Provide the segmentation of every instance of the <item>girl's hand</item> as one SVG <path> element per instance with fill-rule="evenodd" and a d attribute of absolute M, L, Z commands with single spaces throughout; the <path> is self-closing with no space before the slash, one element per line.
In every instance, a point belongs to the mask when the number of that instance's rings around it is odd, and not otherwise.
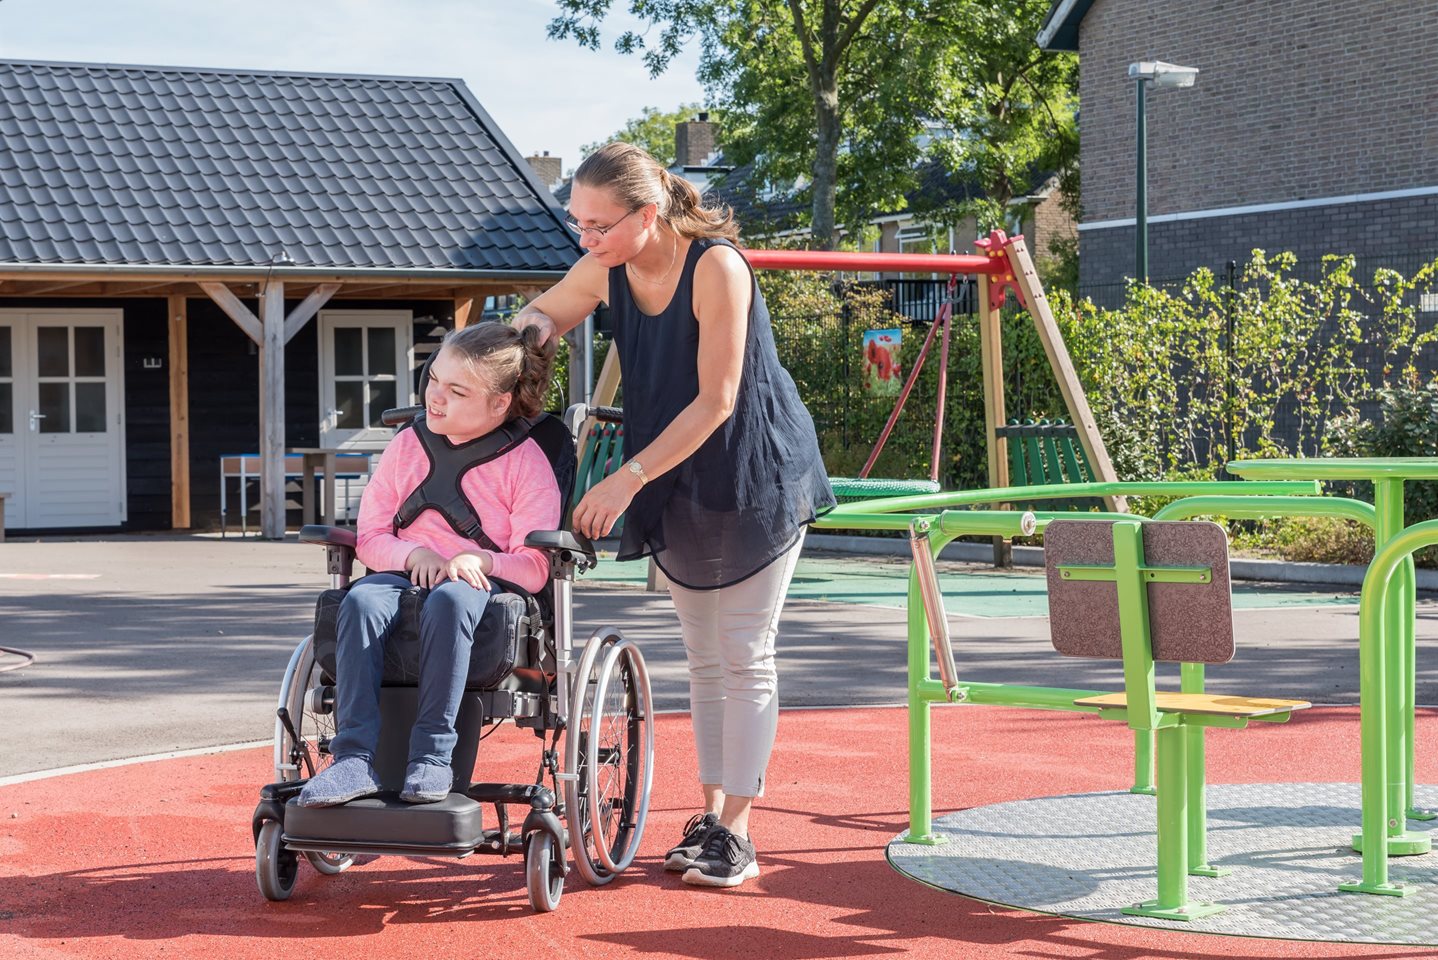
<path fill-rule="evenodd" d="M 512 326 L 517 331 L 522 331 L 530 326 L 538 327 L 544 334 L 542 342 L 547 343 L 557 338 L 557 327 L 555 321 L 546 314 L 537 310 L 529 310 L 520 312 L 512 321 Z"/>
<path fill-rule="evenodd" d="M 492 558 L 487 554 L 463 552 L 450 559 L 446 565 L 445 572 L 448 578 L 455 581 L 463 581 L 480 590 L 488 591 L 492 588 L 487 576 L 492 568 Z"/>
<path fill-rule="evenodd" d="M 587 492 L 575 509 L 572 522 L 575 531 L 591 539 L 596 539 L 607 535 L 643 484 L 638 477 L 627 469 L 622 469 L 602 480 Z"/>
<path fill-rule="evenodd" d="M 412 583 L 416 586 L 430 588 L 436 586 L 448 577 L 447 570 L 447 561 L 437 553 L 425 547 L 419 547 L 410 553 L 406 561 L 406 570 Z"/>

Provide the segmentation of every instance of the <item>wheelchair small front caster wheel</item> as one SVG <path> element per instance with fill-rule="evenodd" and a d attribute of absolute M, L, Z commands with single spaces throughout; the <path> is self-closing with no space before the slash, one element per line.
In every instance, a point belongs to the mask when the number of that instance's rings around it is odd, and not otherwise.
<path fill-rule="evenodd" d="M 556 851 L 552 835 L 543 831 L 536 831 L 530 834 L 525 847 L 525 867 L 528 895 L 532 908 L 539 913 L 553 912 L 557 907 L 563 894 L 564 878 L 562 865 L 556 860 L 556 856 L 563 856 L 562 851 Z"/>
<path fill-rule="evenodd" d="M 298 858 L 295 852 L 284 848 L 282 840 L 283 829 L 281 824 L 275 821 L 266 821 L 261 828 L 256 846 L 256 877 L 260 893 L 269 901 L 282 901 L 288 899 L 293 891 L 298 870 Z"/>
<path fill-rule="evenodd" d="M 324 875 L 333 875 L 341 873 L 352 865 L 354 861 L 352 855 L 340 853 L 305 851 L 304 856 L 316 871 Z"/>

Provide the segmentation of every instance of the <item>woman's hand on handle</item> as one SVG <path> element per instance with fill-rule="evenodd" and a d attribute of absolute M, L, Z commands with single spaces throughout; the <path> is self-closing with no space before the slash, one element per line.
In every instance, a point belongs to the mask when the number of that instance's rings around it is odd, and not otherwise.
<path fill-rule="evenodd" d="M 628 507 L 642 485 L 638 477 L 626 468 L 607 477 L 590 489 L 575 508 L 572 523 L 575 531 L 591 539 L 597 539 L 608 535 L 620 517 Z"/>

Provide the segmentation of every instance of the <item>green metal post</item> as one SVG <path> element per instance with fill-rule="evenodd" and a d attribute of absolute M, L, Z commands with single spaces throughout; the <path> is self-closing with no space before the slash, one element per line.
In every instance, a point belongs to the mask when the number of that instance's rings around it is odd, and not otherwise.
<path fill-rule="evenodd" d="M 915 570 L 910 571 L 907 601 L 908 646 L 909 791 L 910 824 L 904 842 L 931 845 L 941 844 L 945 840 L 932 832 L 931 752 L 931 703 L 921 692 L 921 684 L 931 681 L 928 630 Z"/>
<path fill-rule="evenodd" d="M 1188 792 L 1186 788 L 1188 730 L 1181 724 L 1157 730 L 1158 764 L 1157 828 L 1158 872 L 1158 898 L 1121 909 L 1124 914 L 1173 920 L 1193 920 L 1212 915 L 1225 909 L 1221 904 L 1188 901 Z"/>
<path fill-rule="evenodd" d="M 1412 670 L 1407 640 L 1413 617 L 1413 607 L 1406 603 L 1406 569 L 1411 560 L 1397 562 L 1398 569 L 1385 581 L 1382 623 L 1384 659 L 1383 694 L 1376 702 L 1386 714 L 1383 727 L 1385 758 L 1386 851 L 1388 856 L 1426 854 L 1432 849 L 1429 837 L 1406 830 L 1407 811 L 1410 807 L 1409 774 L 1412 757 L 1409 735 L 1413 704 L 1409 697 L 1409 676 Z M 1381 549 L 1403 532 L 1403 480 L 1399 478 L 1381 478 L 1374 481 L 1376 519 L 1375 542 Z M 1367 834 L 1366 827 L 1363 835 L 1355 838 L 1354 849 L 1361 850 Z"/>
<path fill-rule="evenodd" d="M 1438 818 L 1438 812 L 1416 806 L 1414 801 L 1416 736 L 1415 725 L 1416 699 L 1416 644 L 1415 627 L 1416 575 L 1411 554 L 1405 561 L 1399 572 L 1403 582 L 1403 642 L 1406 658 L 1405 694 L 1403 711 L 1407 749 L 1405 768 L 1405 808 L 1407 819 L 1425 821 Z"/>
<path fill-rule="evenodd" d="M 1190 724 L 1186 729 L 1186 756 L 1188 871 L 1189 876 L 1218 877 L 1229 875 L 1230 870 L 1212 866 L 1207 860 L 1206 835 L 1206 727 Z M 1205 665 L 1201 663 L 1184 663 L 1180 665 L 1181 677 L 1181 693 L 1203 694 L 1205 685 Z"/>
<path fill-rule="evenodd" d="M 1133 784 L 1130 788 L 1129 793 L 1144 795 L 1155 795 L 1157 791 L 1154 782 L 1154 770 L 1153 763 L 1155 744 L 1152 730 L 1134 730 L 1134 771 Z"/>
<path fill-rule="evenodd" d="M 1361 882 L 1341 884 L 1340 891 L 1400 896 L 1407 895 L 1406 887 L 1389 882 L 1387 858 L 1394 842 L 1386 836 L 1405 811 L 1388 806 L 1394 794 L 1390 782 L 1391 741 L 1386 728 L 1391 722 L 1402 722 L 1385 696 L 1388 677 L 1385 644 L 1396 642 L 1398 637 L 1385 633 L 1387 607 L 1392 599 L 1390 587 L 1415 550 L 1438 543 L 1438 521 L 1425 521 L 1381 541 L 1365 577 L 1360 602 L 1360 681 L 1362 760 L 1362 836 L 1355 846 L 1363 853 L 1363 876 Z M 1382 492 L 1377 498 L 1380 519 L 1390 505 Z"/>

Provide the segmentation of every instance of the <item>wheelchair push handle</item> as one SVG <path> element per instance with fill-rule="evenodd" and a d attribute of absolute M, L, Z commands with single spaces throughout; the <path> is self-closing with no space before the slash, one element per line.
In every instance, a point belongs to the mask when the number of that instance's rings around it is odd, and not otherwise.
<path fill-rule="evenodd" d="M 381 415 L 381 421 L 383 425 L 391 427 L 405 425 L 425 409 L 423 405 L 386 409 Z"/>
<path fill-rule="evenodd" d="M 590 414 L 597 420 L 604 422 L 623 423 L 623 411 L 621 407 L 607 406 L 593 406 L 589 408 Z"/>

